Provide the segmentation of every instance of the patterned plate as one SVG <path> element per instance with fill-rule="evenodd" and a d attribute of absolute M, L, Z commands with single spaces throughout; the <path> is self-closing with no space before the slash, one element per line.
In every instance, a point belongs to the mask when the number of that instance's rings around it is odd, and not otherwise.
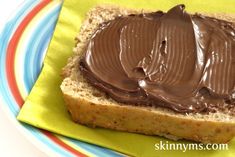
<path fill-rule="evenodd" d="M 21 5 L 6 24 L 0 36 L 0 105 L 10 116 L 17 129 L 34 143 L 39 148 L 50 156 L 64 156 L 68 157 L 73 156 L 100 156 L 104 157 L 115 156 L 124 156 L 116 152 L 104 148 L 61 136 L 20 123 L 16 120 L 16 116 L 18 113 L 36 80 L 40 72 L 43 65 L 43 60 L 49 43 L 54 30 L 60 9 L 61 9 L 62 1 L 58 0 L 53 1 L 51 0 L 27 0 Z"/>

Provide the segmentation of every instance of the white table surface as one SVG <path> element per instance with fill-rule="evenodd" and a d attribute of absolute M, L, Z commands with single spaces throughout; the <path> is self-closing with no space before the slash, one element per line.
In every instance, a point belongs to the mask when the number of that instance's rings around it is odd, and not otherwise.
<path fill-rule="evenodd" d="M 15 119 L 8 114 L 4 108 L 0 105 L 0 156 L 3 157 L 46 157 L 47 155 L 40 150 L 36 146 L 31 143 L 29 139 L 28 139 L 18 130 L 16 126 Z M 4 26 L 4 24 L 11 14 L 19 4 L 23 2 L 25 0 L 0 0 L 0 32 L 1 32 Z"/>

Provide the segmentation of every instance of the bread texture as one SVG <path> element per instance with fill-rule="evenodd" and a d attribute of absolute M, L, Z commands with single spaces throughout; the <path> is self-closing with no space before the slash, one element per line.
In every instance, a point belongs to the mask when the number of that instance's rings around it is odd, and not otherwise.
<path fill-rule="evenodd" d="M 64 79 L 61 85 L 61 88 L 66 105 L 72 117 L 73 121 L 77 122 L 81 124 L 93 127 L 100 127 L 122 131 L 124 131 L 149 135 L 158 135 L 175 140 L 182 139 L 186 139 L 204 143 L 225 143 L 231 140 L 235 135 L 235 118 L 234 114 L 231 114 L 229 110 L 222 111 L 218 111 L 214 113 L 204 114 L 195 113 L 185 114 L 178 113 L 166 108 L 156 107 L 146 107 L 120 103 L 110 98 L 104 93 L 91 86 L 81 74 L 79 68 L 79 61 L 85 50 L 88 41 L 93 33 L 101 23 L 113 19 L 118 16 L 146 12 L 150 11 L 140 11 L 104 5 L 93 8 L 88 12 L 85 20 L 76 39 L 76 46 L 74 49 L 74 55 L 68 59 L 68 64 L 62 69 L 62 75 Z M 219 14 L 204 14 L 206 15 L 218 18 L 232 22 L 235 22 L 235 15 Z"/>

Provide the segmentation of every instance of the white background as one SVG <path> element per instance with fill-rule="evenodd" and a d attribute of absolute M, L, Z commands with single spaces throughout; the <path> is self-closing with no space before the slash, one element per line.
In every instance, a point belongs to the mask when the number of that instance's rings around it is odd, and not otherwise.
<path fill-rule="evenodd" d="M 41 151 L 28 140 L 17 128 L 14 123 L 14 119 L 8 115 L 6 111 L 0 103 L 0 156 L 3 157 L 46 157 L 47 155 Z M 1 32 L 7 19 L 9 18 L 11 14 L 24 0 L 0 0 L 0 32 Z"/>

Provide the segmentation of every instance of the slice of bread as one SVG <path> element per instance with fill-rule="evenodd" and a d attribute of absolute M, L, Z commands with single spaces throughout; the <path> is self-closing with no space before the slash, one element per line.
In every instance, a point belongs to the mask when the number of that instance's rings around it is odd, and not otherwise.
<path fill-rule="evenodd" d="M 231 140 L 235 135 L 235 116 L 229 110 L 219 111 L 215 113 L 203 114 L 195 113 L 185 114 L 181 114 L 165 108 L 155 107 L 143 107 L 119 103 L 109 97 L 104 93 L 91 86 L 83 77 L 80 73 L 79 68 L 79 60 L 82 56 L 87 43 L 89 39 L 100 23 L 113 19 L 118 16 L 139 13 L 144 11 L 138 11 L 116 7 L 110 6 L 97 6 L 88 12 L 87 17 L 82 26 L 80 32 L 76 38 L 77 44 L 74 50 L 74 55 L 68 60 L 68 64 L 63 69 L 62 74 L 64 78 L 61 87 L 65 102 L 73 120 L 78 123 L 94 127 L 102 127 L 116 130 L 139 133 L 149 135 L 160 135 L 174 140 L 181 139 L 187 139 L 200 142 L 207 143 L 211 142 L 216 143 L 225 143 Z M 223 14 L 207 14 L 211 16 L 233 22 L 235 22 L 235 16 Z"/>

